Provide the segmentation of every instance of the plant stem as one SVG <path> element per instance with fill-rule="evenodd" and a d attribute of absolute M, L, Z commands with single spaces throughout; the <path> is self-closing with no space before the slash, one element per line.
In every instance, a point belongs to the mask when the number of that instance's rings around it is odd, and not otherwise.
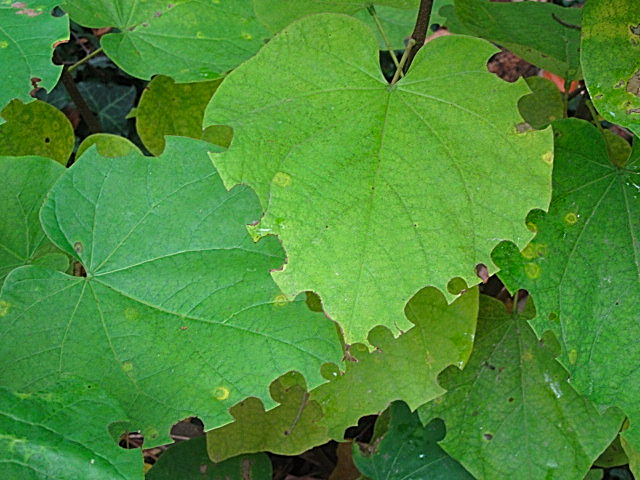
<path fill-rule="evenodd" d="M 604 135 L 604 131 L 605 131 L 604 127 L 602 127 L 601 123 L 598 119 L 598 114 L 590 98 L 586 99 L 585 100 L 585 104 L 587 107 L 591 115 L 592 119 L 592 121 L 602 134 Z"/>
<path fill-rule="evenodd" d="M 391 82 L 392 85 L 396 83 L 403 73 L 404 71 L 404 67 L 409 57 L 411 51 L 415 45 L 415 40 L 412 38 L 410 38 L 400 61 L 397 69 Z"/>
<path fill-rule="evenodd" d="M 103 52 L 103 48 L 101 47 L 100 47 L 84 57 L 72 65 L 68 67 L 67 71 L 71 72 L 79 66 L 86 62 L 97 55 Z"/>
<path fill-rule="evenodd" d="M 413 33 L 412 33 L 411 37 L 415 42 L 409 53 L 408 57 L 404 66 L 404 71 L 407 71 L 420 48 L 424 45 L 430 21 L 431 12 L 433 4 L 433 0 L 421 0 L 417 18 Z"/>
<path fill-rule="evenodd" d="M 89 107 L 79 90 L 72 76 L 69 72 L 69 67 L 64 66 L 62 72 L 61 77 L 61 81 L 79 112 L 81 117 L 84 121 L 92 134 L 101 132 L 102 130 L 100 123 Z M 55 63 L 60 64 L 62 63 L 61 59 L 57 51 L 54 51 L 54 59 Z"/>
<path fill-rule="evenodd" d="M 372 4 L 366 8 L 372 17 L 382 37 L 386 47 L 396 68 L 399 69 L 399 63 L 394 51 L 392 47 L 389 39 L 385 32 L 381 23 L 378 16 L 374 6 Z"/>

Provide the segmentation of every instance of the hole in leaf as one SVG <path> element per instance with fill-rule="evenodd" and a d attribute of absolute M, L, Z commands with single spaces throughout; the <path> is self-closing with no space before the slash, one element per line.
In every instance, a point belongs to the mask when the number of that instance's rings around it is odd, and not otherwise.
<path fill-rule="evenodd" d="M 637 70 L 632 76 L 627 83 L 626 91 L 640 98 L 640 70 Z"/>
<path fill-rule="evenodd" d="M 391 82 L 395 73 L 396 69 L 395 65 L 389 52 L 385 50 L 379 51 L 379 61 L 381 70 L 383 75 L 388 82 Z M 404 50 L 396 50 L 394 51 L 397 61 L 401 58 Z"/>
<path fill-rule="evenodd" d="M 516 81 L 521 77 L 526 77 L 538 75 L 538 68 L 522 59 L 508 50 L 504 50 L 493 55 L 487 62 L 487 70 L 505 81 L 512 83 Z"/>
<path fill-rule="evenodd" d="M 489 433 L 485 433 L 484 435 L 483 433 L 483 438 L 488 441 L 492 440 L 493 439 L 493 435 Z"/>
<path fill-rule="evenodd" d="M 45 137 L 44 142 L 46 143 L 50 143 L 51 139 L 49 137 Z"/>
<path fill-rule="evenodd" d="M 489 276 L 488 269 L 485 264 L 481 263 L 476 265 L 475 270 L 476 274 L 481 280 L 483 284 L 487 283 L 489 279 Z"/>
<path fill-rule="evenodd" d="M 118 443 L 121 448 L 128 449 L 132 449 L 141 448 L 144 442 L 144 436 L 139 432 L 128 432 L 121 435 Z"/>

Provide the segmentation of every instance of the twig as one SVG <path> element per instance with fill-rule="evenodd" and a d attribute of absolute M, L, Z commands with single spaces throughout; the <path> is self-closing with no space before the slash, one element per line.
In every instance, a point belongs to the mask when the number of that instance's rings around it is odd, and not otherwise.
<path fill-rule="evenodd" d="M 417 18 L 414 30 L 411 36 L 415 43 L 414 44 L 409 52 L 408 57 L 404 65 L 404 72 L 406 72 L 410 66 L 417 53 L 424 44 L 425 42 L 430 20 L 431 12 L 433 4 L 433 0 L 421 0 Z"/>

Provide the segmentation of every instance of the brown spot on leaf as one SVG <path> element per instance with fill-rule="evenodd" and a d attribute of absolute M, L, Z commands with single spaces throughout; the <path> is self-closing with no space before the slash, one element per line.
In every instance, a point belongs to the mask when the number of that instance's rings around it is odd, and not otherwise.
<path fill-rule="evenodd" d="M 34 17 L 42 14 L 43 12 L 42 10 L 38 11 L 34 9 L 28 8 L 26 8 L 26 3 L 24 2 L 14 2 L 11 6 L 12 8 L 19 9 L 16 13 L 18 15 L 26 15 L 30 17 Z"/>
<path fill-rule="evenodd" d="M 491 364 L 486 361 L 484 361 L 482 365 L 487 368 L 491 370 L 495 370 L 496 368 L 495 366 Z"/>
<path fill-rule="evenodd" d="M 80 242 L 75 242 L 73 246 L 74 251 L 79 254 L 83 252 L 83 244 Z"/>
<path fill-rule="evenodd" d="M 518 133 L 525 133 L 528 131 L 532 130 L 532 129 L 531 125 L 525 122 L 521 122 L 517 124 L 516 124 L 515 128 Z"/>
<path fill-rule="evenodd" d="M 640 97 L 640 70 L 637 70 L 632 76 L 627 83 L 626 91 L 636 96 Z"/>

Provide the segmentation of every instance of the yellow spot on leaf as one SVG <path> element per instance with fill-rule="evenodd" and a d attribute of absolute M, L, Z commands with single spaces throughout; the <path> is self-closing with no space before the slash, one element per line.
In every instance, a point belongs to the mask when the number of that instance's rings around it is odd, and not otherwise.
<path fill-rule="evenodd" d="M 525 258 L 530 260 L 536 257 L 536 249 L 532 244 L 528 244 L 525 248 L 521 253 L 521 255 Z"/>
<path fill-rule="evenodd" d="M 10 310 L 11 306 L 12 305 L 8 302 L 4 301 L 0 301 L 0 318 L 6 316 Z"/>
<path fill-rule="evenodd" d="M 528 362 L 533 360 L 533 353 L 532 355 L 531 351 L 528 350 L 522 354 L 522 360 Z"/>
<path fill-rule="evenodd" d="M 553 153 L 551 152 L 545 152 L 547 153 L 543 154 L 542 159 L 545 163 L 550 164 L 554 163 L 553 162 Z"/>
<path fill-rule="evenodd" d="M 579 218 L 577 214 L 573 212 L 570 212 L 565 215 L 564 219 L 567 224 L 572 225 L 576 224 L 577 223 Z"/>
<path fill-rule="evenodd" d="M 196 34 L 196 38 L 201 39 L 202 39 L 206 38 L 203 32 L 199 31 L 197 31 Z"/>
<path fill-rule="evenodd" d="M 283 294 L 279 294 L 274 297 L 273 301 L 274 305 L 280 307 L 285 306 L 288 302 L 287 297 Z"/>
<path fill-rule="evenodd" d="M 538 264 L 534 263 L 527 263 L 524 268 L 525 269 L 525 273 L 529 278 L 534 279 L 538 278 L 540 276 L 541 270 L 540 266 Z"/>
<path fill-rule="evenodd" d="M 273 178 L 273 182 L 277 185 L 281 187 L 287 187 L 291 185 L 292 181 L 292 177 L 288 174 L 284 172 L 277 172 Z"/>
<path fill-rule="evenodd" d="M 532 222 L 527 222 L 526 226 L 530 232 L 537 233 L 538 229 L 536 224 Z"/>
<path fill-rule="evenodd" d="M 220 386 L 213 390 L 213 395 L 217 400 L 222 401 L 226 400 L 230 395 L 230 390 L 224 386 Z"/>
<path fill-rule="evenodd" d="M 127 307 L 124 311 L 124 315 L 127 320 L 135 320 L 139 319 L 140 315 L 140 314 L 135 308 L 131 307 Z"/>
<path fill-rule="evenodd" d="M 430 368 L 434 363 L 434 359 L 432 355 L 428 352 L 427 352 L 425 356 L 425 361 Z"/>
<path fill-rule="evenodd" d="M 0 48 L 7 48 L 9 44 L 7 43 L 9 42 L 2 40 L 4 41 L 0 41 Z"/>
<path fill-rule="evenodd" d="M 123 362 L 122 366 L 122 370 L 126 372 L 128 372 L 132 371 L 134 367 L 132 362 Z"/>
<path fill-rule="evenodd" d="M 250 40 L 254 37 L 251 34 L 247 33 L 243 33 L 242 35 L 242 39 L 243 38 L 247 40 Z"/>
<path fill-rule="evenodd" d="M 569 361 L 572 365 L 576 363 L 577 359 L 577 353 L 576 349 L 571 349 L 568 354 L 569 360 Z"/>

